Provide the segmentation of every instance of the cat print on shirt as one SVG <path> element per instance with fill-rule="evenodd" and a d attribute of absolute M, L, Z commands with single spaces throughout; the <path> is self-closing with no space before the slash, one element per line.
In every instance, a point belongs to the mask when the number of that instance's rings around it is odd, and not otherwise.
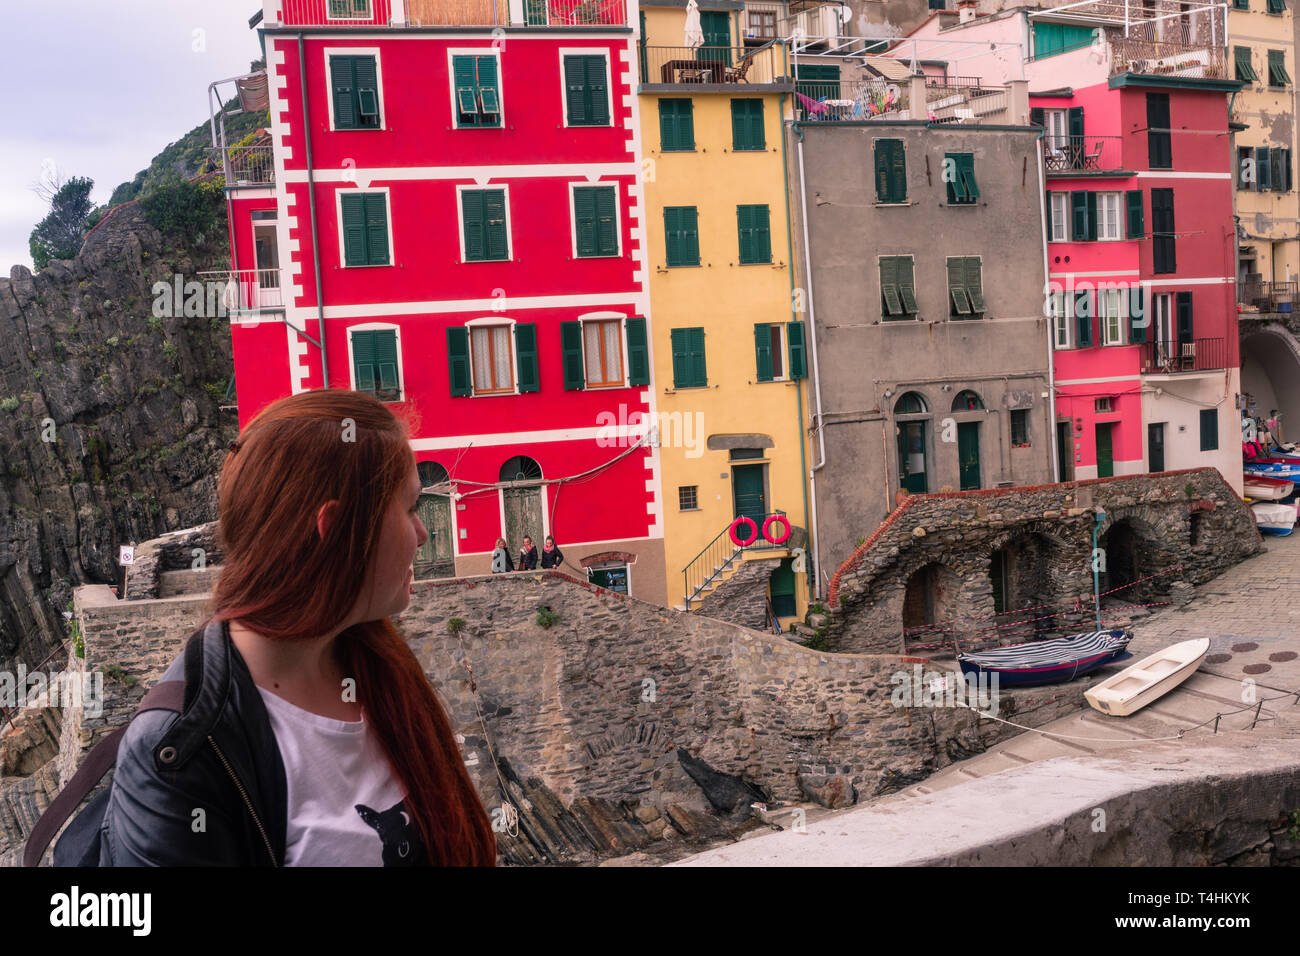
<path fill-rule="evenodd" d="M 377 831 L 383 845 L 382 858 L 384 867 L 399 866 L 417 866 L 426 864 L 424 848 L 417 831 L 404 807 L 404 801 L 384 811 L 377 811 L 367 806 L 358 804 L 355 808 L 364 822 Z"/>

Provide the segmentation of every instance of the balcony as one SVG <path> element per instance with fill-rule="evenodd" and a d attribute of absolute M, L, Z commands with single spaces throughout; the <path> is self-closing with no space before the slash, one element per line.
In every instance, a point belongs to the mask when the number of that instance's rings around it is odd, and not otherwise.
<path fill-rule="evenodd" d="M 227 270 L 197 273 L 197 278 L 207 286 L 214 283 L 221 284 L 220 303 L 227 313 L 233 316 L 252 315 L 268 312 L 283 312 L 285 308 L 282 275 L 280 268 L 266 268 L 246 270 Z"/>
<path fill-rule="evenodd" d="M 1118 170 L 1122 168 L 1121 159 L 1122 136 L 1075 136 L 1047 134 L 1042 141 L 1045 169 L 1048 174 L 1083 174 Z"/>
<path fill-rule="evenodd" d="M 1142 356 L 1142 373 L 1146 375 L 1161 375 L 1224 370 L 1227 366 L 1228 356 L 1227 339 L 1221 338 L 1198 338 L 1190 341 L 1158 342 L 1148 343 L 1144 346 Z"/>
<path fill-rule="evenodd" d="M 964 121 L 985 122 L 998 122 L 1006 119 L 998 114 L 1004 114 L 1009 108 L 1008 89 L 1004 86 L 983 84 L 979 77 L 927 77 L 925 88 L 927 118 L 937 122 L 951 123 Z"/>
<path fill-rule="evenodd" d="M 395 12 L 392 0 L 283 0 L 282 26 L 365 27 L 528 26 L 628 26 L 627 0 L 524 0 L 520 3 L 509 0 L 408 0 Z"/>
<path fill-rule="evenodd" d="M 784 45 L 778 41 L 771 41 L 765 45 L 747 50 L 743 47 L 713 46 L 690 47 L 682 46 L 643 46 L 641 60 L 641 84 L 649 86 L 679 86 L 782 85 L 789 89 L 792 85 L 788 77 Z"/>
<path fill-rule="evenodd" d="M 266 187 L 275 185 L 275 172 L 272 145 L 251 145 L 240 147 L 218 147 L 210 148 L 211 152 L 218 155 L 224 172 L 226 188 L 231 189 Z"/>
<path fill-rule="evenodd" d="M 1129 35 L 1110 37 L 1111 64 L 1110 75 L 1115 76 L 1126 73 L 1188 78 L 1228 79 L 1226 58 L 1221 47 L 1151 39 Z"/>
<path fill-rule="evenodd" d="M 1264 314 L 1295 314 L 1298 292 L 1296 281 L 1269 281 L 1253 275 L 1248 275 L 1245 281 L 1238 286 L 1238 302 L 1244 307 L 1242 313 L 1243 317 L 1253 312 Z"/>

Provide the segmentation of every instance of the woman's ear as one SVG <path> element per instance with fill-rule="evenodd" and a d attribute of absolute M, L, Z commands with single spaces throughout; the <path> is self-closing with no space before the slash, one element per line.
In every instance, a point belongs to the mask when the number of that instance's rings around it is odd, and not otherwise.
<path fill-rule="evenodd" d="M 331 527 L 335 518 L 335 512 L 340 503 L 338 500 L 331 500 L 324 503 L 318 511 L 317 518 L 317 526 L 319 536 L 322 542 L 326 539 L 329 528 Z"/>

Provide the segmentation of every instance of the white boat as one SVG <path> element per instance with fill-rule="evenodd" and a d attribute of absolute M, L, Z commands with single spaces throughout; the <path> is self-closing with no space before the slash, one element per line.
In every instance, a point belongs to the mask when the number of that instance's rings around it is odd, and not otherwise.
<path fill-rule="evenodd" d="M 1255 501 L 1280 500 L 1290 496 L 1294 490 L 1294 482 L 1280 479 L 1257 478 L 1250 476 L 1245 476 L 1244 483 L 1244 494 Z"/>
<path fill-rule="evenodd" d="M 1195 673 L 1209 649 L 1210 639 L 1202 638 L 1176 644 L 1143 659 L 1085 692 L 1085 697 L 1094 708 L 1103 713 L 1115 716 L 1126 716 L 1136 712 L 1172 690 Z"/>
<path fill-rule="evenodd" d="M 1286 536 L 1293 532 L 1296 521 L 1298 508 L 1297 503 L 1268 503 L 1258 502 L 1251 506 L 1258 527 L 1261 532 L 1277 536 Z"/>

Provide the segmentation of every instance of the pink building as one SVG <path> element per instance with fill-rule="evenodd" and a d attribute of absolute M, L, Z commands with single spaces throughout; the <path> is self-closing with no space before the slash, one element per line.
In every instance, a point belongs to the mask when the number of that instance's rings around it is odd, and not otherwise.
<path fill-rule="evenodd" d="M 1214 465 L 1240 491 L 1239 424 L 1235 408 L 1240 387 L 1235 287 L 1234 178 L 1227 96 L 1242 84 L 1224 77 L 1222 10 L 1185 4 L 1189 19 L 1151 20 L 1117 28 L 1089 3 L 1049 10 L 1013 9 L 954 23 L 936 16 L 917 29 L 915 37 L 1021 42 L 1026 57 L 1015 64 L 1003 53 L 963 54 L 950 72 L 1002 82 L 1023 77 L 1029 84 L 1032 121 L 1044 128 L 1042 151 L 1046 179 L 1048 311 L 1053 350 L 1058 469 L 1062 480 Z M 906 41 L 896 54 L 907 57 Z"/>

